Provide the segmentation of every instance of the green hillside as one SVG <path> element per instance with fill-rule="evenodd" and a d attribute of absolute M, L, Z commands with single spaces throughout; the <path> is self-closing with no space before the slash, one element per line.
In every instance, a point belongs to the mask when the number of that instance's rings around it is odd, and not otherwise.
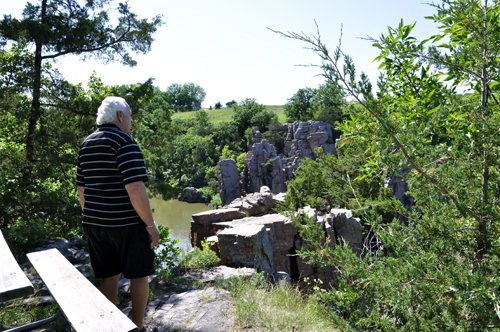
<path fill-rule="evenodd" d="M 222 122 L 229 122 L 233 114 L 233 108 L 224 107 L 220 109 L 214 109 L 210 110 L 208 109 L 204 109 L 208 114 L 210 123 L 215 124 Z M 284 105 L 266 105 L 266 109 L 273 112 L 277 114 L 279 122 L 284 123 L 286 122 L 286 116 L 284 112 Z M 194 117 L 196 112 L 195 111 L 191 112 L 177 112 L 172 115 L 172 119 L 185 119 L 189 118 Z"/>

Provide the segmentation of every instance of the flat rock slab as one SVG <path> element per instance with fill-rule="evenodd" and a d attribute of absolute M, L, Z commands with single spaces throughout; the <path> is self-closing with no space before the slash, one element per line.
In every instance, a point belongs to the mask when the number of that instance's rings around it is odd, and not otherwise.
<path fill-rule="evenodd" d="M 148 315 L 145 322 L 148 332 L 177 330 L 178 331 L 203 331 L 205 332 L 228 331 L 231 326 L 226 320 L 225 314 L 231 305 L 229 292 L 211 287 L 203 290 L 193 290 L 170 296 L 163 296 L 153 304 L 154 308 L 153 311 L 148 305 Z"/>
<path fill-rule="evenodd" d="M 239 211 L 239 209 L 235 208 L 228 208 L 224 209 L 211 210 L 191 215 L 194 222 L 195 223 L 206 225 L 210 225 L 214 222 L 226 221 L 241 218 L 246 216 L 244 212 Z"/>
<path fill-rule="evenodd" d="M 227 279 L 231 277 L 248 276 L 250 276 L 258 271 L 254 270 L 256 269 L 244 267 L 240 268 L 236 268 L 225 266 L 218 266 L 214 268 L 207 271 L 195 272 L 191 272 L 181 277 L 186 280 L 191 282 L 195 281 L 208 282 L 213 281 L 219 279 Z"/>

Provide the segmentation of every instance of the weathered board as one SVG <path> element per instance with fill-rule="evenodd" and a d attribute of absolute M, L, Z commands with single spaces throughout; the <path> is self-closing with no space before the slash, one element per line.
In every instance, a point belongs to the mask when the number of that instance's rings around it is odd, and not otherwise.
<path fill-rule="evenodd" d="M 58 304 L 60 308 L 76 332 L 123 332 L 138 331 L 138 328 L 90 282 L 56 249 L 51 249 L 43 251 L 34 252 L 27 255 L 32 264 Z"/>
<path fill-rule="evenodd" d="M 8 246 L 1 231 L 0 232 L 0 302 L 4 302 L 13 299 L 28 296 L 34 293 L 33 287 L 29 280 L 19 266 Z"/>

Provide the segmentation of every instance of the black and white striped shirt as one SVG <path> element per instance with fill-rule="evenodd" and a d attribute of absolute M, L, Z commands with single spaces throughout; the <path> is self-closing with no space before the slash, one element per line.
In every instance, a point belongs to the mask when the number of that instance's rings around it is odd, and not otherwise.
<path fill-rule="evenodd" d="M 135 140 L 116 126 L 111 124 L 102 125 L 93 133 L 86 138 L 82 144 L 79 152 L 77 170 L 77 185 L 85 187 L 84 195 L 85 199 L 83 224 L 107 227 L 124 227 L 138 224 L 142 222 L 132 205 L 124 185 L 131 183 L 148 180 L 145 166 L 142 154 Z"/>

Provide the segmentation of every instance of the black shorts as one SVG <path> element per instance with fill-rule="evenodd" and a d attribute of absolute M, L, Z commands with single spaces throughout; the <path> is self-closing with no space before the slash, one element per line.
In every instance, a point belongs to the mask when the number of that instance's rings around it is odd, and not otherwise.
<path fill-rule="evenodd" d="M 149 235 L 145 228 L 138 226 L 114 228 L 110 228 L 84 225 L 83 229 L 88 241 L 91 264 L 96 278 L 107 278 L 122 273 L 125 278 L 132 279 L 145 277 L 155 273 L 154 252 L 150 245 Z"/>

